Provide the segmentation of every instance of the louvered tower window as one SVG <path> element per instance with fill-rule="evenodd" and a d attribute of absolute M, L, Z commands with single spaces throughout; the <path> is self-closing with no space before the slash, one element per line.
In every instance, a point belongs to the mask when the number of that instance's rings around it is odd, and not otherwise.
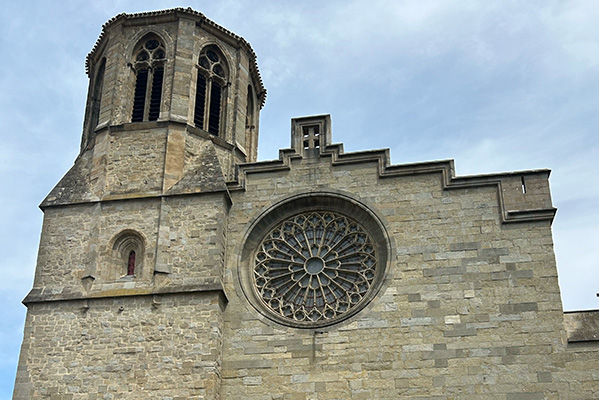
<path fill-rule="evenodd" d="M 137 50 L 134 53 L 134 66 L 136 77 L 131 122 L 149 121 L 155 121 L 159 118 L 164 74 L 164 65 L 166 58 L 164 46 L 158 38 L 151 36 L 144 39 L 136 46 Z"/>
<path fill-rule="evenodd" d="M 223 107 L 227 82 L 228 72 L 224 57 L 220 51 L 214 46 L 208 46 L 201 51 L 199 59 L 194 116 L 194 124 L 198 127 L 214 135 L 219 135 L 222 125 Z"/>

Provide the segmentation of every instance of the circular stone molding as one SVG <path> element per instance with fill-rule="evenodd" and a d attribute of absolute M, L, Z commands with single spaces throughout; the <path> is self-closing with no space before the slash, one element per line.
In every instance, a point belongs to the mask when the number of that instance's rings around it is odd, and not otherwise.
<path fill-rule="evenodd" d="M 389 240 L 379 218 L 362 204 L 346 196 L 330 193 L 313 194 L 297 196 L 279 203 L 263 213 L 251 227 L 243 249 L 240 270 L 240 280 L 244 293 L 254 308 L 268 318 L 285 325 L 301 328 L 314 328 L 328 326 L 351 317 L 370 302 L 381 287 L 387 268 L 388 255 L 390 251 Z"/>

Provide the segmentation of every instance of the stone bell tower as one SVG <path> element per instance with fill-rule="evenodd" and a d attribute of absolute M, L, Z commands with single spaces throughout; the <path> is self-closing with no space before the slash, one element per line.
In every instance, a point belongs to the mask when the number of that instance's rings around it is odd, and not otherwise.
<path fill-rule="evenodd" d="M 101 397 L 110 392 L 118 398 L 145 398 L 150 391 L 160 398 L 217 398 L 221 367 L 223 310 L 228 300 L 223 289 L 226 225 L 231 202 L 226 182 L 234 178 L 236 164 L 256 161 L 259 113 L 266 95 L 256 63 L 256 57 L 248 42 L 193 10 L 180 8 L 155 12 L 119 15 L 107 22 L 85 65 L 90 80 L 80 153 L 73 166 L 41 204 L 44 216 L 34 287 L 24 301 L 28 312 L 14 395 L 16 399 L 46 398 L 83 392 Z"/>
<path fill-rule="evenodd" d="M 155 162 L 164 164 L 163 181 L 140 184 L 140 190 L 169 189 L 185 175 L 189 154 L 185 154 L 185 138 L 193 137 L 204 143 L 212 142 L 226 179 L 230 178 L 234 163 L 256 161 L 259 111 L 264 102 L 266 93 L 261 81 L 254 52 L 246 41 L 190 9 L 176 9 L 151 13 L 131 14 L 120 14 L 106 23 L 99 39 L 87 59 L 86 65 L 90 83 L 81 147 L 81 152 L 94 151 L 93 163 L 99 175 L 94 187 L 95 191 L 115 193 L 131 189 L 114 187 L 115 175 L 125 171 L 119 170 L 103 173 L 103 165 L 117 161 L 116 157 L 131 166 L 131 153 L 124 152 L 104 154 L 105 140 L 110 137 L 127 136 L 138 142 L 139 136 L 146 138 L 164 135 L 167 144 L 163 159 L 156 158 Z M 155 170 L 146 164 L 142 169 L 147 173 L 155 175 Z M 128 146 L 133 153 L 140 154 L 136 146 Z M 128 133 L 116 136 L 116 131 Z"/>

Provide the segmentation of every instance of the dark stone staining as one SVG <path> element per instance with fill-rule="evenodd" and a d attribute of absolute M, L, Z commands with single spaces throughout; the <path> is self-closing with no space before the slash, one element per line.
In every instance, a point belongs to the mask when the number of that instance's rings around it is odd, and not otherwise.
<path fill-rule="evenodd" d="M 565 312 L 564 317 L 566 330 L 569 343 L 582 342 L 599 342 L 599 310 L 594 310 L 592 311 L 587 311 Z"/>
<path fill-rule="evenodd" d="M 538 304 L 535 302 L 529 302 L 527 303 L 504 304 L 499 306 L 500 312 L 502 314 L 517 314 L 523 312 L 534 311 L 538 311 Z"/>

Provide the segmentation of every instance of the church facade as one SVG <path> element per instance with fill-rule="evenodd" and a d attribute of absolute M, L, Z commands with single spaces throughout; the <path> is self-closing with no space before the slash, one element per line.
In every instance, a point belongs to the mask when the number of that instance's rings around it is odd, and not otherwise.
<path fill-rule="evenodd" d="M 280 150 L 279 160 L 257 161 L 259 114 L 267 96 L 250 43 L 189 8 L 155 12 L 119 15 L 107 22 L 86 63 L 90 82 L 80 153 L 73 166 L 41 204 L 44 215 L 34 286 L 23 302 L 28 310 L 13 399 L 250 399 L 261 400 L 356 399 L 475 399 L 522 400 L 599 398 L 598 318 L 594 312 L 563 313 L 550 229 L 554 214 L 546 169 L 458 178 L 451 160 L 391 166 L 388 149 L 345 153 L 341 144 L 333 144 L 330 115 L 296 118 L 291 121 L 291 148 Z"/>

